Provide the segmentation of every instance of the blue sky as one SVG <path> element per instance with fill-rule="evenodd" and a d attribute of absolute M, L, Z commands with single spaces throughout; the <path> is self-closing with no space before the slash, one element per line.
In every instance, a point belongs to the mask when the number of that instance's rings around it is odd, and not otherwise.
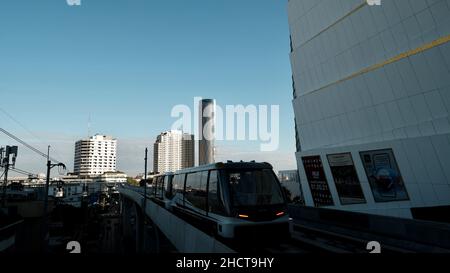
<path fill-rule="evenodd" d="M 0 126 L 16 134 L 41 149 L 45 149 L 45 144 L 50 143 L 63 161 L 73 168 L 73 141 L 87 135 L 87 125 L 89 114 L 92 121 L 91 132 L 112 135 L 119 139 L 119 169 L 132 173 L 139 172 L 143 146 L 151 147 L 156 134 L 168 129 L 175 120 L 169 115 L 173 106 L 179 104 L 193 105 L 193 97 L 198 96 L 216 99 L 218 104 L 251 104 L 280 105 L 280 129 L 281 145 L 278 151 L 271 153 L 258 152 L 258 144 L 232 142 L 222 143 L 218 148 L 221 157 L 235 159 L 252 159 L 270 161 L 279 169 L 295 168 L 294 154 L 295 144 L 289 57 L 289 33 L 286 10 L 287 0 L 177 0 L 165 1 L 135 0 L 83 0 L 80 7 L 69 7 L 64 0 L 2 0 L 0 8 L 0 83 L 1 107 L 24 126 L 20 126 L 0 111 Z M 18 161 L 23 169 L 41 172 L 41 164 L 24 151 Z M 0 136 L 0 145 L 14 144 L 4 136 Z"/>

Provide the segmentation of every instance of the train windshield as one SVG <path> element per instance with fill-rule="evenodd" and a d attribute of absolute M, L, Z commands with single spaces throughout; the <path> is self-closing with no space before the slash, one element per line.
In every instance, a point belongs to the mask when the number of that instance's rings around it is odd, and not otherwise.
<path fill-rule="evenodd" d="M 273 173 L 273 171 L 268 169 L 260 169 L 262 170 L 225 171 L 225 179 L 229 182 L 232 205 L 236 207 L 258 206 L 263 205 L 277 205 L 284 204 L 284 200 L 281 188 Z"/>

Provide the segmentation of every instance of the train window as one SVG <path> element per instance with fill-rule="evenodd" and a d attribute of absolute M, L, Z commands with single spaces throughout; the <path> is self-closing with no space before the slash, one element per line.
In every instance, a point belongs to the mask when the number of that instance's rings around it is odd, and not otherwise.
<path fill-rule="evenodd" d="M 159 192 L 161 187 L 162 177 L 158 177 L 156 188 L 155 192 L 155 196 L 158 197 L 159 197 Z"/>
<path fill-rule="evenodd" d="M 153 185 L 152 191 L 152 195 L 156 195 L 156 191 L 159 179 L 159 177 L 155 177 L 153 181 L 152 187 Z"/>
<path fill-rule="evenodd" d="M 251 206 L 283 204 L 284 200 L 280 185 L 278 183 L 272 170 L 258 170 L 240 171 L 236 172 L 232 171 L 225 173 L 230 186 L 232 203 L 236 207 L 247 206 Z"/>
<path fill-rule="evenodd" d="M 172 184 L 172 191 L 173 197 L 177 196 L 178 194 L 178 197 L 177 197 L 181 204 L 183 202 L 184 186 L 184 181 L 185 175 L 183 174 L 179 174 L 174 176 Z"/>
<path fill-rule="evenodd" d="M 152 186 L 151 191 L 151 195 L 154 195 L 155 193 L 156 186 L 157 184 L 157 179 L 159 178 L 155 177 L 152 179 L 151 188 Z"/>
<path fill-rule="evenodd" d="M 164 181 L 165 189 L 165 197 L 171 199 L 173 197 L 172 190 L 172 176 L 166 176 Z"/>
<path fill-rule="evenodd" d="M 218 175 L 218 171 L 214 170 L 210 172 L 209 182 L 208 195 L 208 212 L 215 213 L 213 214 L 225 215 L 225 209 L 221 197 L 220 190 L 218 180 L 219 182 Z"/>
<path fill-rule="evenodd" d="M 206 211 L 206 189 L 208 173 L 207 171 L 201 172 L 191 173 L 187 175 L 186 184 L 185 201 L 185 205 L 202 211 Z"/>
<path fill-rule="evenodd" d="M 159 178 L 158 182 L 157 193 L 156 197 L 161 198 L 163 198 L 164 194 L 164 185 L 165 177 L 163 176 Z"/>

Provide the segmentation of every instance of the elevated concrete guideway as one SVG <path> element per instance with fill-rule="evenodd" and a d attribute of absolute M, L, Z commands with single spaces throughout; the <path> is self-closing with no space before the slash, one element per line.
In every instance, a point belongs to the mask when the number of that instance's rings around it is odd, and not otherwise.
<path fill-rule="evenodd" d="M 155 203 L 151 199 L 147 198 L 146 202 L 145 213 L 157 227 L 168 239 L 179 252 L 186 253 L 234 253 L 236 252 L 213 237 L 196 228 L 173 214 L 169 211 Z M 118 190 L 122 195 L 123 197 L 133 202 L 142 210 L 144 203 L 144 196 L 142 188 L 127 186 L 121 186 Z M 137 219 L 137 223 L 143 220 L 141 219 Z M 137 218 L 142 217 L 137 214 Z"/>
<path fill-rule="evenodd" d="M 259 242 L 249 245 L 231 247 L 209 234 L 188 223 L 147 197 L 145 212 L 146 217 L 152 221 L 155 227 L 162 232 L 179 253 L 236 253 L 240 252 L 259 253 L 306 253 L 310 252 L 325 253 L 368 253 L 367 244 L 374 241 L 381 244 L 383 253 L 450 253 L 450 224 L 413 220 L 368 214 L 298 206 L 289 206 L 289 213 L 293 220 L 293 227 L 290 240 L 286 241 L 281 241 L 277 244 L 258 244 Z M 135 233 L 136 251 L 147 251 L 153 244 L 159 245 L 158 235 L 151 239 L 143 235 L 143 214 L 144 196 L 142 188 L 123 185 L 118 189 L 122 196 L 122 213 L 124 222 L 123 226 L 125 237 Z M 124 224 L 129 221 L 130 225 Z"/>

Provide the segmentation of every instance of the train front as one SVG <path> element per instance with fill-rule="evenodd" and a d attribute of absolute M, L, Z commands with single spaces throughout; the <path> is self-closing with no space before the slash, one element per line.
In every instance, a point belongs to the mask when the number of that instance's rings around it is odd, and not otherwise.
<path fill-rule="evenodd" d="M 222 235 L 240 241 L 246 241 L 265 240 L 278 241 L 284 239 L 289 238 L 290 232 L 291 221 L 288 214 L 286 197 L 282 189 L 281 185 L 270 164 L 266 163 L 232 163 L 227 165 L 221 171 L 221 181 L 224 191 L 224 195 L 231 218 L 226 223 L 222 223 Z"/>

